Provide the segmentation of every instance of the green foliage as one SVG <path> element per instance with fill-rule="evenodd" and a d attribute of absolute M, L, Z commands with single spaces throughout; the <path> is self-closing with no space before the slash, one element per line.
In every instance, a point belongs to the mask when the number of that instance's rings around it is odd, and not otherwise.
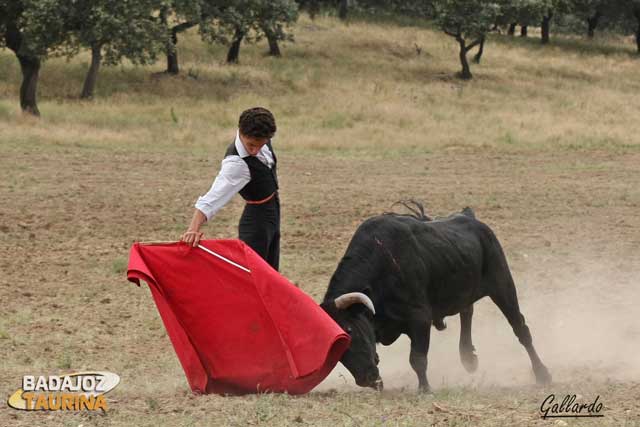
<path fill-rule="evenodd" d="M 419 0 L 409 0 L 405 1 L 401 0 L 360 0 L 357 4 L 357 8 L 371 15 L 382 14 L 391 15 L 410 16 L 424 18 L 433 18 L 434 14 L 433 2 L 429 1 Z"/>
<path fill-rule="evenodd" d="M 118 1 L 102 0 L 77 0 L 70 3 L 62 2 L 60 6 L 64 11 L 63 17 L 66 29 L 71 36 L 68 41 L 67 55 L 71 56 L 81 48 L 88 47 L 96 47 L 101 49 L 105 64 L 114 65 L 118 64 L 125 58 L 137 64 L 149 64 L 155 61 L 158 53 L 163 49 L 166 43 L 166 32 L 159 20 L 154 18 L 154 14 L 161 5 L 159 0 Z"/>
<path fill-rule="evenodd" d="M 293 34 L 288 31 L 291 25 L 297 21 L 298 17 L 298 7 L 294 0 L 278 0 L 274 1 L 262 1 L 262 7 L 257 10 L 256 18 L 258 27 L 267 35 L 274 36 L 276 40 L 284 40 L 293 41 Z"/>
<path fill-rule="evenodd" d="M 44 58 L 51 52 L 60 47 L 68 36 L 65 30 L 60 14 L 58 0 L 0 0 L 0 47 L 8 47 L 19 55 Z"/>
<path fill-rule="evenodd" d="M 500 13 L 500 4 L 495 1 L 487 0 L 435 0 L 434 3 L 436 21 L 440 28 L 448 34 L 457 37 L 467 40 L 483 38 L 495 23 Z"/>
<path fill-rule="evenodd" d="M 71 2 L 60 0 L 0 0 L 0 47 L 7 46 L 24 59 L 29 58 L 34 67 L 38 66 L 40 60 L 52 55 L 74 56 L 83 48 L 90 47 L 108 64 L 119 64 L 124 57 L 137 64 L 148 64 L 155 61 L 157 52 L 163 47 L 166 34 L 154 15 L 161 5 L 161 0 L 143 0 L 114 2 L 107 0 L 76 0 Z"/>
<path fill-rule="evenodd" d="M 517 23 L 521 25 L 537 25 L 541 22 L 542 18 L 551 6 L 550 0 L 504 0 L 501 5 L 501 11 L 498 22 L 501 25 L 512 23 Z"/>
<path fill-rule="evenodd" d="M 230 44 L 239 32 L 247 41 L 256 41 L 262 38 L 268 32 L 275 36 L 277 40 L 293 40 L 293 36 L 287 29 L 298 19 L 298 6 L 294 0 L 226 0 L 207 6 L 206 15 L 211 18 L 200 25 L 200 32 L 204 40 L 211 42 L 217 42 L 225 44 Z"/>
<path fill-rule="evenodd" d="M 458 76 L 464 79 L 471 79 L 472 76 L 466 56 L 469 50 L 478 45 L 483 49 L 486 35 L 496 23 L 501 11 L 500 4 L 494 1 L 482 0 L 435 0 L 434 4 L 437 23 L 445 33 L 455 38 L 459 45 L 460 51 L 459 55 L 462 69 Z M 479 54 L 476 58 L 479 62 Z"/>

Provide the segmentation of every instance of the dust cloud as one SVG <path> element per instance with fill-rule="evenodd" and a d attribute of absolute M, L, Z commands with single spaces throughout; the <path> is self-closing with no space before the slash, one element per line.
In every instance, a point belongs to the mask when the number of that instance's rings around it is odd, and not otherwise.
<path fill-rule="evenodd" d="M 615 263 L 605 263 L 601 259 L 585 264 L 575 262 L 576 257 L 564 265 L 550 262 L 539 264 L 533 262 L 523 271 L 514 274 L 521 309 L 532 334 L 536 350 L 552 374 L 554 383 L 571 383 L 579 381 L 640 381 L 640 315 L 638 309 L 640 294 L 638 283 L 640 269 L 632 272 Z M 534 384 L 535 380 L 526 351 L 519 343 L 507 321 L 487 296 L 475 304 L 472 333 L 479 360 L 478 370 L 473 374 L 466 373 L 459 360 L 458 343 L 460 327 L 459 316 L 447 317 L 447 330 L 439 331 L 432 327 L 429 353 L 428 378 L 433 390 L 450 387 L 523 386 Z M 409 339 L 404 335 L 389 347 L 378 345 L 381 375 L 387 389 L 417 389 L 417 379 L 409 364 Z M 340 364 L 316 390 L 337 389 L 358 389 L 350 373 Z"/>

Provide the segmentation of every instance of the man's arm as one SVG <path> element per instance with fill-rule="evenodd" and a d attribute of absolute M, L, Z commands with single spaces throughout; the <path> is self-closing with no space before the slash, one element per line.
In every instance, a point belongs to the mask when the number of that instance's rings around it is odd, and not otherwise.
<path fill-rule="evenodd" d="M 182 235 L 180 240 L 183 241 L 189 245 L 194 247 L 198 245 L 199 241 L 202 237 L 203 233 L 199 231 L 202 224 L 208 220 L 203 212 L 196 208 L 193 215 L 189 226 L 187 231 Z"/>
<path fill-rule="evenodd" d="M 209 220 L 225 205 L 230 201 L 232 197 L 244 187 L 251 179 L 249 169 L 245 162 L 238 156 L 229 156 L 222 161 L 222 165 L 219 173 L 209 191 L 196 202 L 193 216 L 187 231 L 181 236 L 181 240 L 195 247 L 204 234 L 200 231 L 200 227 Z"/>

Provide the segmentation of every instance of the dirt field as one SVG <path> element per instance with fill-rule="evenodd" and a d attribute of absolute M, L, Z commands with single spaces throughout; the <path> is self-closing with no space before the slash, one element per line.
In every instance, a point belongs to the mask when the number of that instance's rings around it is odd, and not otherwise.
<path fill-rule="evenodd" d="M 535 387 L 528 359 L 509 326 L 489 300 L 477 303 L 473 329 L 481 367 L 475 375 L 467 375 L 458 360 L 458 318 L 448 318 L 448 330 L 432 333 L 428 373 L 434 394 L 416 394 L 417 381 L 409 365 L 406 339 L 380 351 L 382 375 L 387 389 L 382 393 L 356 388 L 350 375 L 341 367 L 308 396 L 265 395 L 244 397 L 192 396 L 147 288 L 137 288 L 125 280 L 128 250 L 134 240 L 176 240 L 187 224 L 195 198 L 208 188 L 233 130 L 233 118 L 240 106 L 265 101 L 268 92 L 255 97 L 232 97 L 229 113 L 209 127 L 207 117 L 226 108 L 221 100 L 209 109 L 202 101 L 180 115 L 179 125 L 171 123 L 162 93 L 148 103 L 133 101 L 120 91 L 90 105 L 44 97 L 40 122 L 18 116 L 4 86 L 0 114 L 0 281 L 0 395 L 7 397 L 19 387 L 23 374 L 58 374 L 96 368 L 120 374 L 121 385 L 108 395 L 107 414 L 25 413 L 0 405 L 0 426 L 190 426 L 211 425 L 496 426 L 531 425 L 640 426 L 640 325 L 637 313 L 640 270 L 640 140 L 634 122 L 638 114 L 626 112 L 614 96 L 625 85 L 618 80 L 598 108 L 585 109 L 587 118 L 571 106 L 554 120 L 553 104 L 534 97 L 529 105 L 548 105 L 546 127 L 527 122 L 527 112 L 502 108 L 493 98 L 485 122 L 462 122 L 456 131 L 469 139 L 448 140 L 441 126 L 437 135 L 420 126 L 420 100 L 401 114 L 389 107 L 391 116 L 407 118 L 382 137 L 373 126 L 309 125 L 299 107 L 278 107 L 282 130 L 278 142 L 283 218 L 282 273 L 319 301 L 356 226 L 369 216 L 388 210 L 394 201 L 410 197 L 424 202 L 430 214 L 445 215 L 471 205 L 479 219 L 490 225 L 503 243 L 537 350 L 555 378 L 548 388 Z M 542 420 L 538 409 L 545 397 L 576 394 L 583 402 L 604 402 L 603 418 Z M 234 236 L 242 204 L 237 198 L 205 230 L 209 238 Z M 477 135 L 503 128 L 516 134 L 520 125 L 522 140 L 474 142 Z M 486 72 L 468 104 L 498 90 L 491 70 Z M 575 130 L 594 126 L 612 139 L 587 140 Z M 570 103 L 574 90 L 572 77 L 555 77 Z M 389 105 L 400 105 L 406 92 L 388 90 Z M 447 80 L 429 83 L 437 95 L 452 83 Z M 15 69 L 5 52 L 1 62 L 15 81 Z M 446 42 L 429 32 L 421 36 L 437 47 Z M 189 95 L 189 82 L 182 82 L 179 107 Z M 305 29 L 300 36 L 302 47 L 316 35 Z M 312 123 L 343 116 L 318 116 L 314 106 Z M 604 115 L 620 106 L 618 122 Z M 52 83 L 45 80 L 44 94 L 56 93 Z M 396 132 L 405 139 L 397 144 L 388 140 Z M 499 59 L 508 48 L 493 46 Z M 593 64 L 589 75 L 597 79 L 599 67 Z M 259 61 L 260 54 L 250 50 L 250 61 Z M 601 111 L 604 122 L 591 122 Z M 111 82 L 119 70 L 104 77 Z M 354 33 L 372 30 L 355 26 Z M 64 62 L 51 63 L 54 72 Z M 456 108 L 466 111 L 460 98 Z M 303 134 L 300 146 L 293 138 Z M 135 120 L 126 114 L 136 110 Z"/>

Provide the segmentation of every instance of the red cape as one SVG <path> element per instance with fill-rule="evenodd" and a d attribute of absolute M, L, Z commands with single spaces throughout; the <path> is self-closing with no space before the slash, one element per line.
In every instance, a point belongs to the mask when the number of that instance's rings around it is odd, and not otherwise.
<path fill-rule="evenodd" d="M 140 280 L 147 282 L 168 333 L 193 391 L 201 393 L 240 394 L 268 391 L 298 394 L 309 392 L 328 375 L 350 345 L 350 337 L 307 295 L 278 273 L 248 246 L 239 240 L 201 240 L 201 245 L 249 269 L 250 273 L 219 259 L 199 248 L 192 248 L 183 243 L 149 244 L 135 243 L 131 249 L 128 268 L 128 279 L 139 285 Z"/>

